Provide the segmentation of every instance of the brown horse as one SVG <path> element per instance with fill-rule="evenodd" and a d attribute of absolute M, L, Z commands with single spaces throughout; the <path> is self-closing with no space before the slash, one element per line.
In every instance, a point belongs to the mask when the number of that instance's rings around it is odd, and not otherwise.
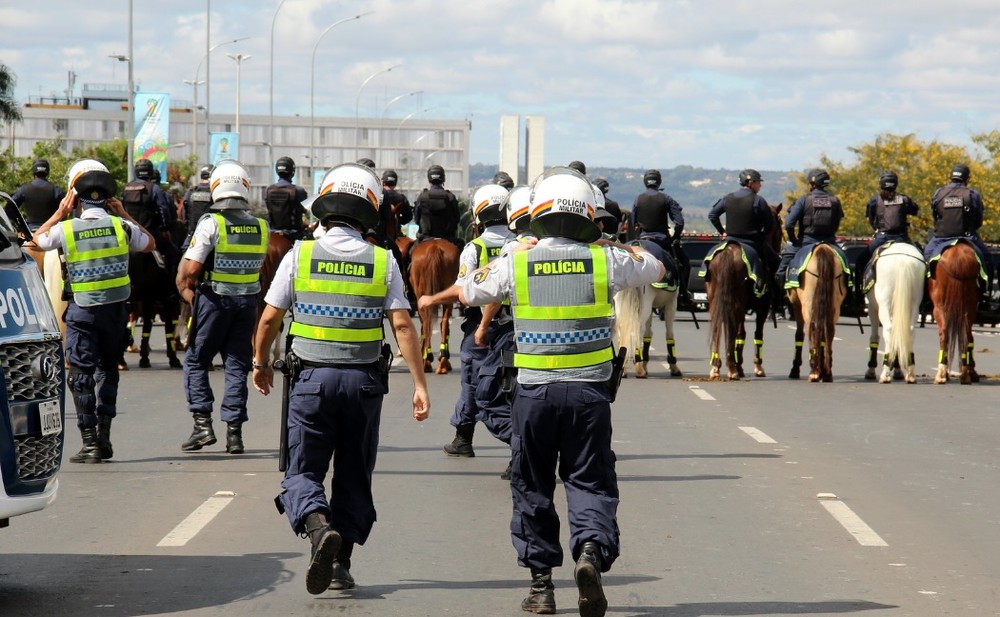
<path fill-rule="evenodd" d="M 460 252 L 457 246 L 448 240 L 440 239 L 421 241 L 413 249 L 410 258 L 409 278 L 412 291 L 417 298 L 438 293 L 447 289 L 454 284 L 458 274 Z M 421 347 L 425 362 L 424 372 L 432 372 L 433 356 L 431 344 L 433 320 L 437 307 L 428 307 L 419 310 L 422 331 Z M 449 323 L 452 310 L 452 304 L 446 304 L 441 307 L 441 337 L 438 374 L 445 374 L 451 371 L 449 344 Z"/>
<path fill-rule="evenodd" d="M 935 268 L 934 274 L 928 283 L 929 294 L 933 304 L 933 315 L 939 330 L 939 363 L 934 383 L 941 384 L 948 382 L 950 358 L 959 357 L 960 383 L 967 384 L 979 381 L 973 356 L 974 345 L 972 327 L 976 319 L 978 306 L 980 266 L 973 247 L 964 241 L 944 250 Z"/>
<path fill-rule="evenodd" d="M 742 366 L 746 332 L 746 312 L 753 309 L 755 315 L 754 342 L 755 346 L 754 372 L 757 377 L 765 377 L 762 356 L 764 326 L 769 315 L 772 302 L 770 280 L 765 295 L 758 298 L 753 291 L 753 282 L 749 276 L 740 245 L 733 242 L 717 253 L 709 264 L 706 281 L 710 321 L 710 380 L 720 380 L 722 363 L 719 351 L 721 341 L 724 340 L 727 359 L 728 380 L 742 379 L 745 375 Z M 781 248 L 782 230 L 780 215 L 782 204 L 770 207 L 773 218 L 772 230 L 764 240 L 776 253 Z"/>
<path fill-rule="evenodd" d="M 264 299 L 272 283 L 278 267 L 285 255 L 291 250 L 293 243 L 285 234 L 272 231 L 269 235 L 267 248 L 260 273 L 260 288 L 257 311 L 254 328 L 255 333 L 265 306 Z M 278 360 L 282 354 L 282 342 L 280 334 L 275 339 L 271 352 L 271 362 Z"/>
<path fill-rule="evenodd" d="M 800 287 L 788 290 L 789 298 L 796 321 L 794 364 L 788 378 L 797 380 L 800 376 L 804 332 L 808 332 L 810 365 L 809 382 L 832 382 L 832 350 L 836 323 L 839 318 L 841 305 L 847 292 L 847 276 L 840 258 L 834 248 L 819 242 L 814 248 L 806 268 L 800 275 Z"/>

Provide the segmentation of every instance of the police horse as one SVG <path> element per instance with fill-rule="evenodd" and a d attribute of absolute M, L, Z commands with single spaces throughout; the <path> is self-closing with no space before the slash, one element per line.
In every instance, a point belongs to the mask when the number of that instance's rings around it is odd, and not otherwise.
<path fill-rule="evenodd" d="M 816 243 L 812 248 L 804 270 L 799 275 L 800 287 L 788 290 L 788 295 L 796 321 L 795 348 L 792 368 L 789 374 L 789 379 L 799 379 L 802 362 L 802 350 L 805 334 L 808 333 L 810 369 L 809 382 L 829 382 L 833 381 L 832 368 L 832 347 L 834 340 L 836 323 L 840 314 L 840 308 L 848 290 L 848 276 L 840 257 L 834 248 L 825 243 Z"/>
<path fill-rule="evenodd" d="M 677 364 L 675 353 L 674 324 L 677 308 L 677 288 L 670 289 L 660 282 L 648 285 L 628 288 L 617 293 L 614 298 L 616 327 L 618 335 L 618 346 L 635 350 L 634 361 L 635 375 L 638 379 L 648 377 L 647 365 L 652 337 L 652 317 L 654 307 L 662 310 L 666 332 L 667 359 L 670 375 L 674 377 L 681 377 L 682 373 Z"/>
<path fill-rule="evenodd" d="M 879 344 L 879 326 L 881 325 L 885 348 L 878 382 L 883 384 L 890 383 L 894 378 L 905 378 L 906 383 L 915 383 L 915 362 L 913 350 L 913 331 L 921 300 L 926 272 L 926 263 L 921 252 L 911 244 L 900 242 L 891 242 L 880 249 L 873 263 L 875 276 L 874 283 L 868 293 L 870 323 L 871 327 L 868 366 L 865 379 L 876 380 L 877 355 Z M 905 374 L 900 367 L 905 367 Z"/>
<path fill-rule="evenodd" d="M 130 316 L 129 328 L 133 327 L 136 319 L 142 319 L 141 339 L 138 348 L 140 357 L 139 368 L 150 368 L 150 339 L 155 318 L 159 314 L 164 325 L 165 347 L 170 368 L 181 368 L 182 364 L 176 354 L 175 332 L 180 313 L 180 303 L 176 287 L 176 271 L 171 271 L 160 262 L 158 256 L 151 253 L 136 253 L 129 256 L 129 276 L 131 284 L 131 293 L 127 303 Z"/>
<path fill-rule="evenodd" d="M 942 384 L 948 382 L 950 360 L 957 356 L 959 361 L 959 377 L 961 385 L 979 381 L 973 354 L 974 346 L 972 328 L 977 315 L 979 292 L 978 282 L 980 277 L 981 267 L 972 245 L 964 241 L 959 241 L 955 245 L 945 248 L 933 270 L 933 274 L 928 283 L 928 290 L 933 306 L 933 315 L 939 331 L 939 359 L 934 384 Z"/>
<path fill-rule="evenodd" d="M 255 320 L 254 332 L 256 332 L 256 325 L 260 320 L 265 307 L 264 299 L 272 283 L 278 267 L 282 260 L 293 246 L 293 241 L 284 234 L 279 232 L 271 231 L 268 238 L 268 244 L 260 272 L 260 288 L 257 312 Z M 282 356 L 282 338 L 279 333 L 276 337 L 270 353 L 272 364 Z"/>
<path fill-rule="evenodd" d="M 752 310 L 755 315 L 754 342 L 754 374 L 758 377 L 766 377 L 762 357 L 764 328 L 772 305 L 772 287 L 768 281 L 763 295 L 758 296 L 754 290 L 754 283 L 750 276 L 740 242 L 724 242 L 725 247 L 714 251 L 706 269 L 706 289 L 710 322 L 709 347 L 711 368 L 708 379 L 721 380 L 721 365 L 720 347 L 724 342 L 728 380 L 744 379 L 743 360 L 746 332 L 746 313 Z M 783 205 L 769 206 L 773 218 L 771 231 L 763 240 L 776 252 L 780 249 L 783 236 L 780 214 Z M 766 267 L 761 269 L 761 275 L 767 272 Z"/>
<path fill-rule="evenodd" d="M 458 275 L 460 251 L 455 244 L 445 239 L 430 239 L 419 242 L 413 248 L 410 256 L 409 277 L 410 286 L 416 298 L 436 294 L 452 286 Z M 424 359 L 424 372 L 433 372 L 433 352 L 431 344 L 433 331 L 433 323 L 438 307 L 433 306 L 419 309 L 421 325 L 421 348 Z M 437 374 L 446 374 L 451 371 L 449 344 L 449 326 L 452 309 L 451 303 L 440 306 L 441 315 L 440 328 L 440 353 Z"/>

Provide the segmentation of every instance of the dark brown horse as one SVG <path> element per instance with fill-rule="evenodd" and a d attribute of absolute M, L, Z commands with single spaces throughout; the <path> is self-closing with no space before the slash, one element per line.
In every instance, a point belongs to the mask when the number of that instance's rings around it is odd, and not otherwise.
<path fill-rule="evenodd" d="M 458 275 L 460 251 L 456 245 L 445 239 L 434 239 L 420 242 L 413 249 L 410 257 L 409 278 L 412 291 L 417 298 L 432 295 L 445 290 L 452 286 Z M 425 372 L 432 372 L 433 354 L 431 343 L 433 328 L 433 320 L 437 307 L 432 306 L 419 310 L 422 331 L 421 344 Z M 449 344 L 449 325 L 452 308 L 452 304 L 443 304 L 441 308 L 441 318 L 440 325 L 441 337 L 439 361 L 436 373 L 445 374 L 451 371 Z"/>
<path fill-rule="evenodd" d="M 832 347 L 834 340 L 836 323 L 839 318 L 841 305 L 847 292 L 847 276 L 840 258 L 834 249 L 828 245 L 821 243 L 816 245 L 805 269 L 800 275 L 800 287 L 789 290 L 788 294 L 796 320 L 795 347 L 793 366 L 789 375 L 789 379 L 798 379 L 800 374 L 804 333 L 808 331 L 810 368 L 809 382 L 832 382 Z"/>
<path fill-rule="evenodd" d="M 292 247 L 293 243 L 286 235 L 276 232 L 270 232 L 267 249 L 260 273 L 260 288 L 257 312 L 255 321 L 254 332 L 263 312 L 265 305 L 264 299 L 272 283 L 279 264 Z M 282 354 L 282 338 L 279 334 L 275 339 L 271 352 L 271 362 L 278 360 Z"/>
<path fill-rule="evenodd" d="M 745 376 L 742 366 L 746 332 L 746 313 L 752 309 L 755 314 L 754 342 L 755 346 L 754 372 L 757 377 L 765 377 L 762 356 L 764 326 L 769 315 L 772 302 L 770 281 L 762 298 L 755 295 L 740 245 L 734 242 L 715 255 L 709 264 L 706 280 L 710 322 L 710 379 L 717 380 L 721 378 L 721 366 L 720 345 L 725 341 L 728 375 L 729 380 L 741 379 Z M 780 215 L 782 204 L 770 207 L 773 218 L 772 229 L 764 241 L 776 252 L 781 249 L 782 229 Z"/>
<path fill-rule="evenodd" d="M 933 304 L 933 315 L 939 330 L 939 362 L 934 381 L 938 385 L 948 382 L 950 358 L 959 357 L 960 383 L 967 384 L 978 381 L 973 354 L 974 345 L 972 327 L 976 319 L 978 306 L 980 266 L 973 247 L 964 241 L 944 250 L 935 268 L 934 274 L 928 283 L 929 294 Z"/>

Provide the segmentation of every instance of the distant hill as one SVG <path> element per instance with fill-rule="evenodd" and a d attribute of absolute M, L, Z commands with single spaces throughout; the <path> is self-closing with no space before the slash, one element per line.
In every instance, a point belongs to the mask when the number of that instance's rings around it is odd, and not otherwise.
<path fill-rule="evenodd" d="M 722 196 L 739 188 L 739 170 L 707 169 L 688 166 L 680 166 L 670 169 L 660 169 L 663 180 L 661 188 L 679 202 L 684 209 L 686 231 L 712 231 L 706 218 L 707 212 Z M 623 209 L 630 209 L 635 197 L 643 191 L 642 179 L 645 169 L 588 167 L 588 176 L 592 179 L 606 177 L 610 185 L 609 196 L 620 204 Z M 797 172 L 789 171 L 761 171 L 764 181 L 761 194 L 771 205 L 783 202 L 786 194 L 794 189 Z M 470 186 L 477 186 L 491 181 L 497 171 L 497 165 L 477 163 L 470 166 Z"/>

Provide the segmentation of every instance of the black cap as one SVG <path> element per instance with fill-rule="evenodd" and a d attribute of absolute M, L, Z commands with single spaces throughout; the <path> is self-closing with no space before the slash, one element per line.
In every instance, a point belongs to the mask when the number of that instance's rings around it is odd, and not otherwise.
<path fill-rule="evenodd" d="M 445 172 L 442 166 L 436 164 L 430 166 L 427 171 L 427 178 L 430 183 L 436 185 L 440 185 L 444 183 L 445 179 Z"/>
<path fill-rule="evenodd" d="M 828 173 L 822 169 L 817 168 L 810 171 L 807 178 L 809 183 L 821 189 L 825 189 L 830 184 L 831 179 Z"/>
<path fill-rule="evenodd" d="M 598 177 L 594 182 L 594 185 L 599 189 L 606 195 L 609 191 L 609 183 L 607 179 L 602 177 Z"/>
<path fill-rule="evenodd" d="M 33 162 L 32 169 L 33 175 L 46 177 L 50 174 L 50 169 L 49 162 L 45 159 L 39 158 Z"/>
<path fill-rule="evenodd" d="M 398 180 L 398 176 L 395 170 L 389 169 L 383 172 L 382 177 L 383 184 L 390 186 L 396 186 Z"/>
<path fill-rule="evenodd" d="M 154 167 L 152 163 L 149 159 L 140 159 L 134 163 L 134 172 L 136 177 L 145 180 L 151 180 L 153 176 Z"/>
<path fill-rule="evenodd" d="M 371 158 L 364 157 L 357 160 L 357 163 L 368 167 L 375 170 L 376 164 Z"/>
<path fill-rule="evenodd" d="M 501 186 L 509 191 L 513 188 L 515 183 L 513 179 L 507 172 L 503 171 L 498 171 L 493 178 L 493 182 L 498 185 Z"/>
<path fill-rule="evenodd" d="M 275 171 L 278 176 L 290 178 L 295 174 L 295 163 L 293 159 L 286 156 L 281 156 L 276 162 L 275 167 Z"/>
<path fill-rule="evenodd" d="M 648 169 L 643 176 L 643 182 L 646 187 L 657 188 L 661 185 L 662 179 L 660 171 L 653 169 Z"/>
<path fill-rule="evenodd" d="M 762 175 L 756 170 L 747 168 L 739 173 L 739 182 L 741 186 L 746 186 L 753 182 L 762 182 Z"/>
<path fill-rule="evenodd" d="M 582 161 L 575 160 L 571 162 L 566 166 L 575 170 L 584 175 L 587 173 L 585 164 Z"/>
<path fill-rule="evenodd" d="M 962 164 L 957 164 L 952 167 L 950 178 L 953 181 L 967 182 L 970 177 L 971 171 L 968 165 Z"/>
<path fill-rule="evenodd" d="M 898 185 L 898 177 L 896 173 L 892 171 L 886 171 L 881 174 L 879 181 L 880 189 L 886 191 L 895 191 Z"/>

